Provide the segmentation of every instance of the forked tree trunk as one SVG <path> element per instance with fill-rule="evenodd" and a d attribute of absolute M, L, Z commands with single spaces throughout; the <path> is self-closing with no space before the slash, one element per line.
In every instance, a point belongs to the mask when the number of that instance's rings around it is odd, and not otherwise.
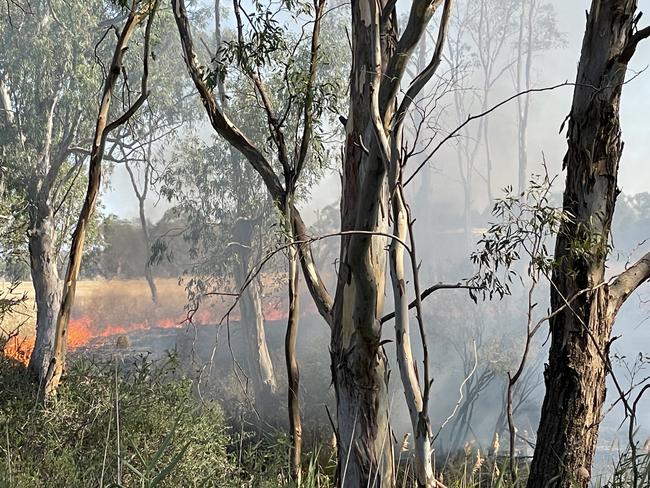
<path fill-rule="evenodd" d="M 572 216 L 572 221 L 562 226 L 557 239 L 555 255 L 559 265 L 554 272 L 551 299 L 552 310 L 556 311 L 564 307 L 550 322 L 552 336 L 548 366 L 545 372 L 546 390 L 528 488 L 571 488 L 588 486 L 606 391 L 605 381 L 608 370 L 608 351 L 616 312 L 632 290 L 647 278 L 649 263 L 643 260 L 626 272 L 610 287 L 604 282 L 612 217 L 618 192 L 617 177 L 622 148 L 619 120 L 620 97 L 628 63 L 640 38 L 633 31 L 637 1 L 632 0 L 593 0 L 587 21 L 568 128 L 568 149 L 564 162 L 567 174 L 563 208 Z M 579 296 L 567 307 L 566 303 L 583 290 L 591 290 Z"/>
<path fill-rule="evenodd" d="M 29 369 L 40 382 L 44 379 L 50 362 L 55 340 L 56 320 L 60 305 L 61 297 L 61 289 L 57 266 L 57 255 L 55 245 L 55 228 L 51 210 L 46 209 L 44 216 L 40 215 L 35 218 L 36 222 L 31 224 L 28 234 L 31 276 L 34 287 L 37 316 L 36 321 L 36 340 L 29 364 Z"/>
<path fill-rule="evenodd" d="M 356 234 L 343 236 L 341 244 L 340 266 L 334 306 L 331 341 L 332 375 L 337 401 L 338 436 L 337 467 L 337 486 L 383 488 L 394 487 L 393 452 L 389 422 L 388 367 L 386 355 L 381 343 L 381 319 L 383 311 L 386 270 L 386 237 Z M 371 20 L 379 6 L 372 0 L 352 3 L 352 63 L 350 111 L 346 127 L 346 140 L 342 181 L 341 226 L 343 231 L 380 232 L 386 234 L 388 227 L 388 199 L 386 167 L 374 139 L 371 109 L 372 92 L 380 88 L 372 84 L 375 70 L 385 68 L 374 66 L 374 33 Z M 386 50 L 391 37 L 387 35 L 382 38 L 382 48 Z"/>

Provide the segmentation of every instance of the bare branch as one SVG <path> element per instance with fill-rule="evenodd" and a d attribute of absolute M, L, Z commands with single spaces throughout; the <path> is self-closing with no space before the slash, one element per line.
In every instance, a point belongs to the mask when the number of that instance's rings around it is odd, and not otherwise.
<path fill-rule="evenodd" d="M 614 280 L 609 289 L 609 296 L 615 313 L 622 305 L 632 292 L 633 292 L 642 284 L 650 279 L 650 252 L 648 252 L 632 266 L 622 273 Z"/>
<path fill-rule="evenodd" d="M 420 295 L 420 300 L 423 300 L 433 293 L 439 290 L 448 289 L 456 289 L 479 290 L 483 288 L 479 286 L 468 285 L 459 283 L 438 283 L 431 286 L 424 290 Z M 383 317 L 380 322 L 383 324 L 388 321 L 395 317 L 395 312 L 391 312 Z M 409 305 L 409 309 L 415 308 L 417 301 L 415 298 Z"/>
<path fill-rule="evenodd" d="M 548 87 L 528 89 L 517 93 L 501 101 L 490 108 L 476 115 L 469 115 L 466 120 L 454 129 L 441 140 L 427 157 L 423 159 L 423 160 L 409 177 L 405 181 L 404 186 L 406 186 L 431 159 L 446 142 L 453 138 L 467 125 L 474 120 L 479 119 L 488 115 L 502 106 L 519 97 L 527 94 L 554 90 L 561 87 L 570 86 L 574 86 L 577 84 L 566 81 L 565 82 Z"/>

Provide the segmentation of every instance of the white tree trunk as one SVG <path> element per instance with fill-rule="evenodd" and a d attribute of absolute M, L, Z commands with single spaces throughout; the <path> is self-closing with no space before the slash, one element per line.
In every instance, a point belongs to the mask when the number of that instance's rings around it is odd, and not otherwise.
<path fill-rule="evenodd" d="M 274 368 L 270 356 L 266 339 L 259 281 L 255 280 L 246 288 L 241 297 L 239 305 L 241 318 L 240 325 L 246 351 L 246 362 L 248 373 L 251 379 L 255 393 L 255 404 L 258 411 L 262 414 L 267 413 L 272 405 L 277 390 Z M 240 274 L 237 279 L 238 283 L 243 283 Z"/>
<path fill-rule="evenodd" d="M 418 487 L 435 487 L 435 481 L 432 464 L 432 451 L 431 432 L 428 412 L 424 411 L 424 403 L 416 369 L 416 363 L 413 357 L 410 336 L 409 303 L 406 287 L 406 276 L 404 264 L 404 247 L 398 240 L 393 240 L 390 246 L 390 270 L 395 308 L 395 331 L 396 337 L 397 359 L 406 402 L 409 412 L 414 440 L 415 464 L 414 469 Z M 408 229 L 407 214 L 401 191 L 396 188 L 392 195 L 394 234 L 400 241 L 405 242 L 408 238 Z"/>
<path fill-rule="evenodd" d="M 44 380 L 48 369 L 54 346 L 57 315 L 59 311 L 61 300 L 61 289 L 57 265 L 57 255 L 55 245 L 55 229 L 51 209 L 47 208 L 36 216 L 28 232 L 31 273 L 34 288 L 37 313 L 35 346 L 30 358 L 29 369 L 40 381 Z"/>

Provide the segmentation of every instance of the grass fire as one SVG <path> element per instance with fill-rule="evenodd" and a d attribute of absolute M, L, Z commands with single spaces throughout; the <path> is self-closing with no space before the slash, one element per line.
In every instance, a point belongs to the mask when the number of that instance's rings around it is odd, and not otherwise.
<path fill-rule="evenodd" d="M 647 164 L 650 27 L 639 0 L 255 0 L 3 0 L 0 25 L 0 488 L 129 488 L 196 487 L 237 488 L 650 488 L 650 171 Z"/>

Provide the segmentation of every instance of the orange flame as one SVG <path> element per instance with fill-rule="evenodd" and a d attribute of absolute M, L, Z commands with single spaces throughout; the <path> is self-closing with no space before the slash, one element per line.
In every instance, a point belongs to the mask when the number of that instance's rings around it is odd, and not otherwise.
<path fill-rule="evenodd" d="M 93 339 L 99 337 L 104 338 L 127 334 L 136 331 L 148 330 L 154 328 L 172 328 L 179 327 L 183 319 L 175 320 L 169 319 L 165 319 L 152 325 L 147 322 L 138 323 L 97 326 L 89 316 L 85 316 L 78 319 L 71 319 L 69 324 L 68 335 L 68 350 L 74 350 L 80 347 L 88 345 Z M 6 356 L 27 364 L 32 353 L 35 343 L 35 337 L 28 337 L 14 336 L 5 344 L 4 353 Z"/>
<path fill-rule="evenodd" d="M 90 315 L 70 320 L 68 331 L 68 350 L 74 350 L 84 346 L 93 345 L 92 340 L 99 338 L 109 338 L 132 333 L 138 331 L 144 331 L 157 328 L 173 328 L 182 327 L 187 316 L 183 315 L 175 320 L 170 318 L 156 320 L 121 324 L 106 324 L 96 323 Z M 12 358 L 24 364 L 28 364 L 35 344 L 35 338 L 31 336 L 26 337 L 14 336 L 4 346 L 4 351 L 5 356 Z M 274 321 L 284 320 L 287 316 L 287 312 L 284 306 L 273 306 L 264 311 L 265 320 Z M 193 316 L 192 322 L 198 325 L 213 324 L 217 323 L 220 316 L 216 318 L 207 310 L 201 310 Z M 240 319 L 236 311 L 231 314 L 231 319 L 236 321 Z"/>

